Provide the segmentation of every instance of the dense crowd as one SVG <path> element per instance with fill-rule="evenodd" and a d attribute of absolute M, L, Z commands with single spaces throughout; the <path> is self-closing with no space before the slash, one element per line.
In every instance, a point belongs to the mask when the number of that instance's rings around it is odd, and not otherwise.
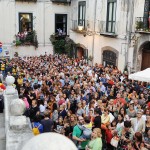
<path fill-rule="evenodd" d="M 88 65 L 87 61 L 83 59 L 79 60 L 77 59 L 69 58 L 65 55 L 49 55 L 45 54 L 44 56 L 34 57 L 15 58 L 10 61 L 8 60 L 5 61 L 5 66 L 2 71 L 4 77 L 11 75 L 15 76 L 15 85 L 19 94 L 19 98 L 23 100 L 26 106 L 26 112 L 23 114 L 30 118 L 34 134 L 41 134 L 47 132 L 56 132 L 65 136 L 66 136 L 72 140 L 80 150 L 109 150 L 113 149 L 122 150 L 141 150 L 150 149 L 150 84 L 136 81 L 132 81 L 128 79 L 128 74 L 120 71 L 114 66 L 110 65 L 104 66 L 100 64 L 95 64 L 94 66 Z"/>

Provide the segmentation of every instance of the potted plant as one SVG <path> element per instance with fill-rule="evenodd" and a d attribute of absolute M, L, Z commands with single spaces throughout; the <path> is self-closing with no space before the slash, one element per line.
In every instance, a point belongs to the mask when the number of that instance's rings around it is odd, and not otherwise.
<path fill-rule="evenodd" d="M 136 24 L 136 29 L 139 30 L 143 31 L 143 24 L 144 26 L 143 21 L 137 21 Z"/>
<path fill-rule="evenodd" d="M 54 53 L 63 54 L 67 54 L 69 58 L 70 57 L 74 57 L 72 55 L 73 47 L 77 46 L 76 45 L 74 41 L 67 36 L 66 37 L 62 36 L 58 36 L 58 34 L 53 34 L 50 36 L 50 40 L 52 44 L 54 49 Z"/>
<path fill-rule="evenodd" d="M 90 55 L 88 58 L 89 61 L 92 61 L 93 59 L 94 58 Z"/>

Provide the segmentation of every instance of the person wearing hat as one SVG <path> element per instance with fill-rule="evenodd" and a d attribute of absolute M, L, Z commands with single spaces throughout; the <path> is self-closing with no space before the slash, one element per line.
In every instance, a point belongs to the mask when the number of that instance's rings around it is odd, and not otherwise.
<path fill-rule="evenodd" d="M 142 111 L 141 109 L 137 111 L 137 117 L 132 119 L 131 118 L 131 122 L 134 132 L 139 132 L 144 133 L 145 131 L 145 122 L 142 117 L 143 113 L 143 109 Z"/>

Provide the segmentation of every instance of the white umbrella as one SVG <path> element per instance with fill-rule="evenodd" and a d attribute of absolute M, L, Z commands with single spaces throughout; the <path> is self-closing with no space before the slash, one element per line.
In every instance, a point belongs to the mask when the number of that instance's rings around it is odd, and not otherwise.
<path fill-rule="evenodd" d="M 138 72 L 137 72 L 133 74 L 131 74 L 129 75 L 129 79 L 141 81 L 146 82 L 150 82 L 150 68 L 148 68 L 142 71 Z"/>

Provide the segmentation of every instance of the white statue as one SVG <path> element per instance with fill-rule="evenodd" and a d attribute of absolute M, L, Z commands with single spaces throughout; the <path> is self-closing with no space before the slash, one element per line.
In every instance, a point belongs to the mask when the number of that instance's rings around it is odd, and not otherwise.
<path fill-rule="evenodd" d="M 13 85 L 15 81 L 15 78 L 12 76 L 7 76 L 6 78 L 6 82 L 7 86 L 5 92 L 7 95 L 15 94 L 16 92 L 15 87 L 14 89 Z"/>

